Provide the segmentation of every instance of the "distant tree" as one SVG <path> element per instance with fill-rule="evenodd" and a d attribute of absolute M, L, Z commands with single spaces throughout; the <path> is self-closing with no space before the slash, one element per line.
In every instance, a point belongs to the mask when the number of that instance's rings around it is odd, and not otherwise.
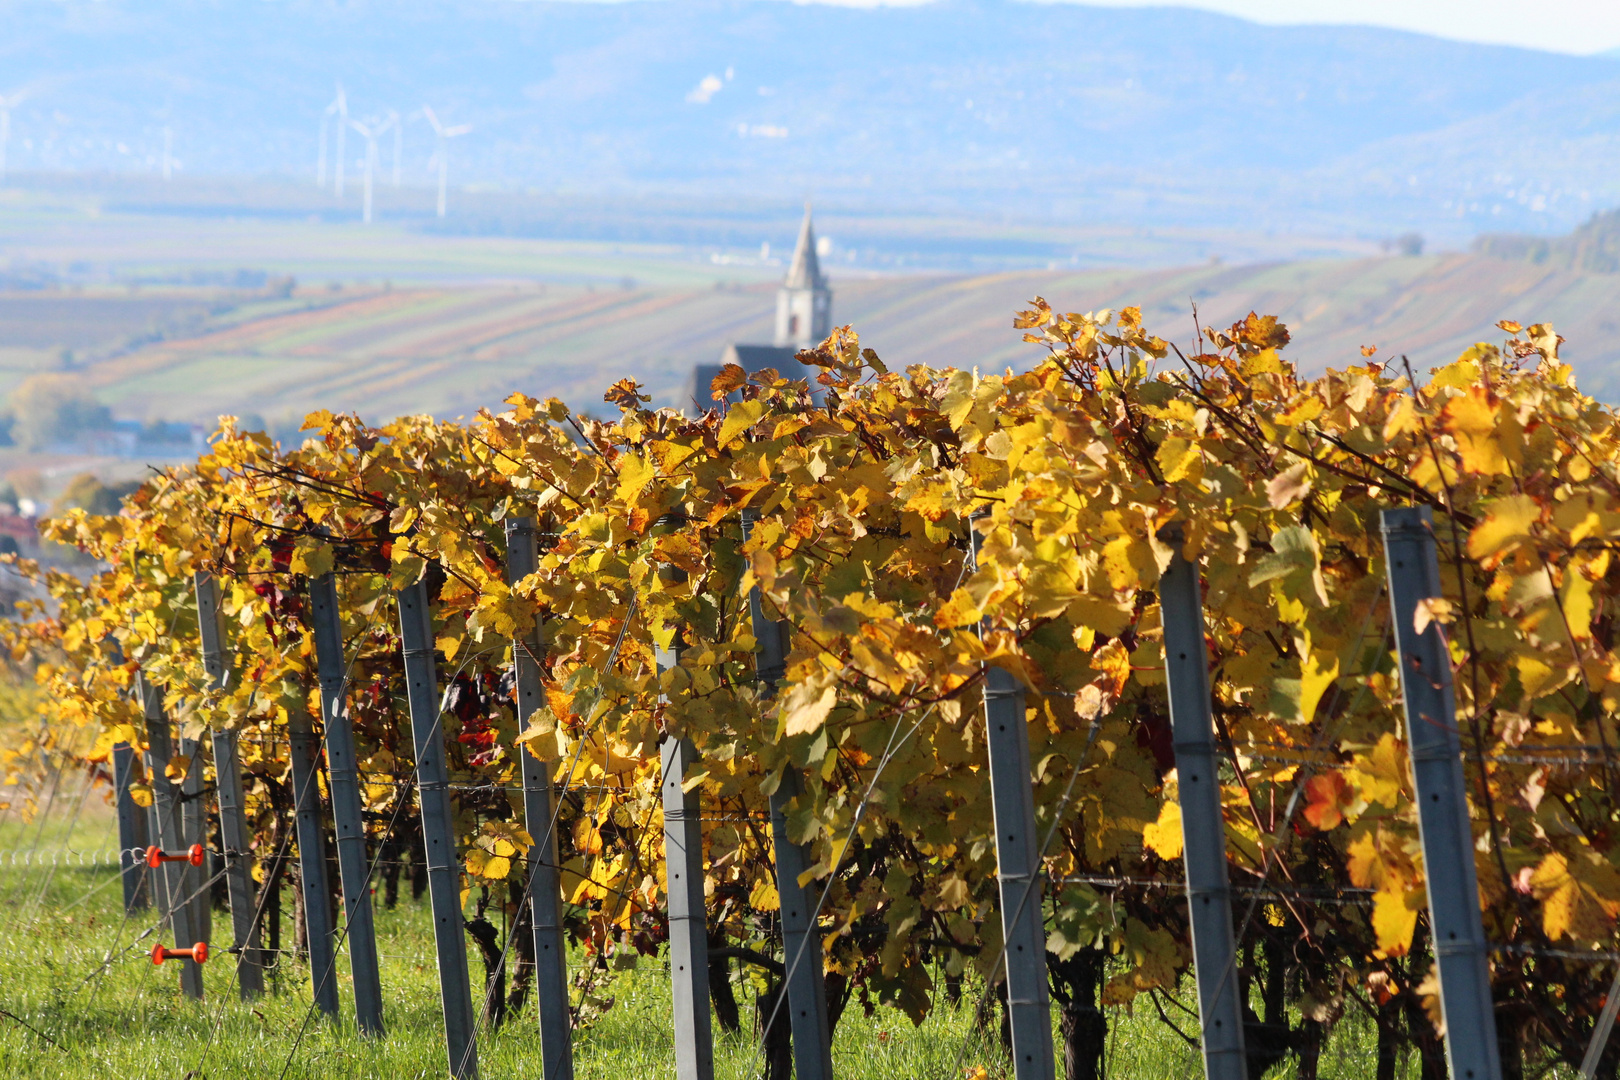
<path fill-rule="evenodd" d="M 59 374 L 43 374 L 29 377 L 10 394 L 7 410 L 14 419 L 10 435 L 16 444 L 28 449 L 41 449 L 55 443 L 72 440 L 87 432 L 105 429 L 111 424 L 110 410 L 96 399 L 81 379 Z"/>
<path fill-rule="evenodd" d="M 53 516 L 71 508 L 80 508 L 92 514 L 103 515 L 113 515 L 119 513 L 124 498 L 140 487 L 139 481 L 128 481 L 109 485 L 93 474 L 87 472 L 75 476 L 54 503 L 52 510 Z"/>
<path fill-rule="evenodd" d="M 1396 237 L 1391 244 L 1399 255 L 1409 257 L 1422 255 L 1424 249 L 1425 241 L 1423 236 L 1416 232 L 1409 232 Z"/>

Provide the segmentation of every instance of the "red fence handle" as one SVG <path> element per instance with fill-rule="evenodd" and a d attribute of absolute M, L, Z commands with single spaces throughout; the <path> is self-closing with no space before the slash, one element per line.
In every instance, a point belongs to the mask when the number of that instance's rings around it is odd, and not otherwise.
<path fill-rule="evenodd" d="M 202 844 L 193 844 L 183 852 L 167 852 L 155 845 L 148 847 L 145 854 L 145 860 L 148 867 L 157 868 L 167 862 L 186 862 L 193 866 L 202 866 L 206 853 Z"/>
<path fill-rule="evenodd" d="M 164 947 L 161 943 L 154 945 L 150 955 L 154 965 L 161 965 L 165 960 L 174 959 L 190 959 L 199 964 L 206 963 L 208 956 L 208 948 L 207 941 L 195 943 L 191 948 L 181 948 L 169 949 Z"/>

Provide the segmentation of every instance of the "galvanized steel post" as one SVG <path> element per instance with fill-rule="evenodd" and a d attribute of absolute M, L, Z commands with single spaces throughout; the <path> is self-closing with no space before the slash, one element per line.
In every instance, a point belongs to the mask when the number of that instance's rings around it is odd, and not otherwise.
<path fill-rule="evenodd" d="M 249 837 L 244 818 L 244 803 L 237 731 L 213 729 L 212 734 L 221 838 L 232 924 L 239 994 L 246 1001 L 262 994 L 263 984 L 255 892 L 250 875 L 252 859 L 248 849 Z M 223 688 L 228 684 L 229 672 L 218 583 L 207 571 L 196 571 L 194 579 L 204 669 L 212 686 Z"/>
<path fill-rule="evenodd" d="M 1181 556 L 1181 535 L 1178 529 L 1164 538 L 1177 549 L 1160 580 L 1159 597 L 1161 605 L 1167 683 L 1184 839 L 1184 859 L 1205 1072 L 1209 1080 L 1246 1080 L 1247 1067 L 1232 918 L 1224 825 L 1217 768 L 1204 619 L 1198 566 Z"/>
<path fill-rule="evenodd" d="M 309 592 L 321 696 L 321 705 L 333 818 L 357 1022 L 362 1033 L 375 1036 L 383 1031 L 380 977 L 370 889 L 369 863 L 352 725 L 347 704 L 348 676 L 334 575 L 329 572 L 311 580 Z"/>
<path fill-rule="evenodd" d="M 136 758 L 135 751 L 128 743 L 120 742 L 113 747 L 114 784 L 116 795 L 116 812 L 120 844 L 119 861 L 125 912 L 130 915 L 147 907 L 149 891 L 146 881 L 146 867 L 139 854 L 149 844 L 146 818 L 129 791 Z"/>
<path fill-rule="evenodd" d="M 542 1052 L 543 1080 L 572 1080 L 571 1029 L 556 828 L 556 810 L 550 766 L 525 748 L 520 754 L 526 825 L 535 845 L 529 850 L 529 901 L 533 932 L 536 993 Z M 513 642 L 516 711 L 519 731 L 528 727 L 534 714 L 545 705 L 539 663 L 544 648 L 538 624 L 530 634 Z M 538 554 L 534 518 L 520 517 L 506 519 L 508 582 L 513 585 L 538 569 Z"/>
<path fill-rule="evenodd" d="M 332 920 L 319 787 L 317 778 L 319 750 L 309 717 L 301 708 L 289 712 L 289 755 L 292 777 L 299 872 L 314 1000 L 323 1014 L 335 1019 L 340 1011 L 335 962 L 335 934 Z"/>
<path fill-rule="evenodd" d="M 1409 748 L 1444 1021 L 1446 1050 L 1451 1080 L 1500 1080 L 1501 1074 L 1485 940 L 1480 911 L 1470 823 L 1455 706 L 1451 659 L 1440 624 L 1430 620 L 1420 634 L 1415 621 L 1419 601 L 1443 596 L 1430 508 L 1387 509 L 1381 514 L 1392 618 L 1394 622 Z"/>
<path fill-rule="evenodd" d="M 177 790 L 166 771 L 173 753 L 171 726 L 163 708 L 161 689 L 153 686 L 139 670 L 135 678 L 134 689 L 141 702 L 147 730 L 146 769 L 153 796 L 150 812 L 150 832 L 159 847 L 172 853 L 185 847 L 182 830 L 182 813 Z M 184 862 L 165 862 L 154 876 L 154 895 L 178 947 L 185 948 L 203 940 L 193 920 Z M 183 960 L 181 988 L 188 997 L 201 1000 L 203 994 L 202 969 L 194 960 Z"/>
<path fill-rule="evenodd" d="M 1023 686 L 1011 673 L 1000 667 L 985 665 L 984 699 L 991 789 L 1009 1013 L 1016 1080 L 1054 1080 L 1055 1069 L 1046 965 L 1041 859 L 1033 803 L 1033 784 Z M 973 543 L 975 567 L 983 536 L 974 528 Z"/>
<path fill-rule="evenodd" d="M 450 801 L 430 609 L 425 580 L 397 591 L 404 663 L 416 761 L 417 788 L 433 918 L 436 954 L 450 1074 L 460 1080 L 477 1076 L 479 1069 L 460 891 L 460 869 L 456 851 L 453 813 Z"/>
<path fill-rule="evenodd" d="M 829 1022 L 825 995 L 822 946 L 811 893 L 798 880 L 811 864 L 806 849 L 789 839 L 786 820 L 787 806 L 803 791 L 800 772 L 789 763 L 770 799 L 772 834 L 784 951 L 787 998 L 791 1025 L 795 1080 L 832 1080 Z M 789 623 L 767 619 L 761 591 L 756 583 L 747 594 L 751 623 L 757 644 L 756 663 L 761 702 L 772 698 L 785 674 Z M 745 538 L 751 534 L 756 515 L 745 510 L 743 516 Z"/>
<path fill-rule="evenodd" d="M 694 745 L 686 738 L 665 737 L 661 746 L 662 788 L 669 931 L 669 949 L 675 1041 L 677 1080 L 713 1080 L 713 1052 L 707 928 L 704 883 L 700 791 L 685 791 L 685 777 L 699 759 Z M 684 641 L 680 628 L 676 626 L 669 648 L 655 647 L 655 660 L 660 677 L 679 667 Z M 677 584 L 686 580 L 684 571 L 663 565 L 657 572 L 664 583 Z M 676 519 L 668 515 L 654 524 L 656 529 L 667 530 Z"/>
<path fill-rule="evenodd" d="M 683 779 L 698 759 L 690 740 L 665 737 L 661 747 L 663 811 L 669 929 L 669 948 L 677 1080 L 713 1080 L 712 1028 L 709 1001 L 708 958 L 699 792 L 683 792 Z"/>
<path fill-rule="evenodd" d="M 200 844 L 206 849 L 210 848 L 204 788 L 205 764 L 200 740 L 185 737 L 183 733 L 178 741 L 180 754 L 188 760 L 187 770 L 179 786 L 178 800 L 182 847 Z M 210 852 L 198 867 L 188 863 L 178 864 L 183 872 L 185 895 L 189 897 L 191 928 L 199 940 L 211 940 L 212 891 L 208 883 L 214 874 L 214 858 Z"/>

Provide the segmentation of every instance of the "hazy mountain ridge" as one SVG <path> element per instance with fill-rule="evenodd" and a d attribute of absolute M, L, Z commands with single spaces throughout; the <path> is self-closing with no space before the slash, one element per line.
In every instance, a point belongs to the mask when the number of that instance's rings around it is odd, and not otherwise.
<path fill-rule="evenodd" d="M 1143 225 L 1376 234 L 1414 227 L 1459 242 L 1480 229 L 1564 230 L 1620 197 L 1620 108 L 1620 66 L 1611 61 L 1459 43 L 1373 28 L 1260 26 L 1199 11 L 953 1 L 920 7 L 860 9 L 754 0 L 596 4 L 464 0 L 341 3 L 273 0 L 248 5 L 189 0 L 13 0 L 0 6 L 9 31 L 0 49 L 8 86 L 36 89 L 13 113 L 12 169 L 155 169 L 165 126 L 173 131 L 175 157 L 188 172 L 314 174 L 317 126 L 337 78 L 347 83 L 352 116 L 433 105 L 448 122 L 475 126 L 452 146 L 454 180 L 521 188 L 829 198 L 843 203 Z M 422 183 L 433 140 L 423 122 L 406 125 L 405 176 Z M 1516 139 L 1526 148 L 1524 169 L 1503 168 Z M 378 147 L 382 175 L 391 172 L 391 135 Z M 349 132 L 350 177 L 365 143 Z"/>

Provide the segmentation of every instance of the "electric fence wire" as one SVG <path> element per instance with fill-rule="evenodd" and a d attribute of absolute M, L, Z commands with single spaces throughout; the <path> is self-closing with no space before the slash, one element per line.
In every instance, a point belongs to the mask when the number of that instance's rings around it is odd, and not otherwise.
<path fill-rule="evenodd" d="M 173 914 L 192 902 L 212 888 L 213 884 L 223 878 L 225 871 L 221 870 L 206 880 L 194 891 L 176 902 L 172 902 L 153 925 L 143 931 L 115 955 L 111 953 L 95 971 L 84 977 L 78 989 L 82 989 L 84 985 L 104 974 L 113 964 L 121 959 L 144 940 L 160 930 L 165 922 L 169 920 Z M 124 921 L 128 923 L 127 913 Z"/>
<path fill-rule="evenodd" d="M 37 912 L 44 899 L 46 893 L 55 877 L 58 866 L 54 861 L 49 867 L 39 887 L 27 905 L 26 904 L 13 921 L 13 925 L 17 925 Z M 93 781 L 86 779 L 75 807 L 66 832 L 67 840 L 71 842 L 73 833 L 77 826 L 85 804 L 94 785 Z"/>

